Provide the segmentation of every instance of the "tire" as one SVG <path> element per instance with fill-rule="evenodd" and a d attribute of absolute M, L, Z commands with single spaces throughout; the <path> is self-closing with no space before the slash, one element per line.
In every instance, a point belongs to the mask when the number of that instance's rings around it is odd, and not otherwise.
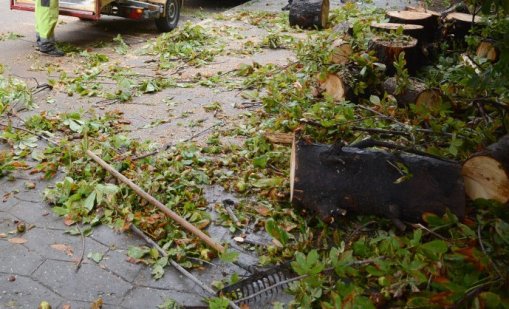
<path fill-rule="evenodd" d="M 155 20 L 155 24 L 160 32 L 168 32 L 176 28 L 179 20 L 181 5 L 180 6 L 181 0 L 166 0 L 165 9 L 165 15 Z"/>

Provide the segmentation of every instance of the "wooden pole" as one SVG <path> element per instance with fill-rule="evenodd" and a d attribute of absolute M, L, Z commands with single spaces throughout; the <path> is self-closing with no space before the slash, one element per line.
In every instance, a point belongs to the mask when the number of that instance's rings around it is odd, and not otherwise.
<path fill-rule="evenodd" d="M 110 165 L 104 161 L 90 150 L 86 150 L 86 154 L 102 167 L 119 180 L 128 186 L 140 196 L 159 209 L 178 224 L 188 231 L 196 236 L 206 243 L 210 247 L 220 253 L 224 252 L 224 247 L 219 244 L 199 229 L 177 214 L 146 192 L 140 187 L 116 170 Z"/>

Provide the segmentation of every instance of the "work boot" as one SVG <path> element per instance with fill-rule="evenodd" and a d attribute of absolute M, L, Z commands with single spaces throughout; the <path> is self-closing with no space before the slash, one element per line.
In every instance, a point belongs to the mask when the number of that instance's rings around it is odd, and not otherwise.
<path fill-rule="evenodd" d="M 55 47 L 54 47 L 50 49 L 40 49 L 40 52 L 46 55 L 56 57 L 62 57 L 66 54 L 57 48 Z"/>

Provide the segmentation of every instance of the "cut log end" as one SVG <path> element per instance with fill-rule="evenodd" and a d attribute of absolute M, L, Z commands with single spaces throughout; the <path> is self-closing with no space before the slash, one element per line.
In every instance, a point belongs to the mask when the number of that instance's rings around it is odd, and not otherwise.
<path fill-rule="evenodd" d="M 334 74 L 329 74 L 323 79 L 319 79 L 320 89 L 330 96 L 336 101 L 340 101 L 344 100 L 346 96 L 347 88 L 343 81 L 338 75 Z"/>
<path fill-rule="evenodd" d="M 476 56 L 478 57 L 485 58 L 492 62 L 494 62 L 498 61 L 499 56 L 499 52 L 498 50 L 493 43 L 486 41 L 482 41 L 477 48 L 476 52 Z"/>
<path fill-rule="evenodd" d="M 457 21 L 471 24 L 472 22 L 477 23 L 481 23 L 482 19 L 478 16 L 474 16 L 470 14 L 457 12 L 453 12 L 446 15 L 445 20 L 451 22 Z"/>
<path fill-rule="evenodd" d="M 487 199 L 492 199 L 506 204 L 509 200 L 509 176 L 498 161 L 488 156 L 476 156 L 466 161 L 462 169 L 462 173 L 464 177 L 466 195 L 473 200 L 480 198 Z"/>
<path fill-rule="evenodd" d="M 335 64 L 345 64 L 349 62 L 350 60 L 351 55 L 353 54 L 353 50 L 350 44 L 341 39 L 337 39 L 339 40 L 335 40 L 332 44 L 332 50 L 331 62 Z"/>
<path fill-rule="evenodd" d="M 389 11 L 385 14 L 390 18 L 396 19 L 398 20 L 411 22 L 412 21 L 419 21 L 428 19 L 432 17 L 433 15 L 429 13 L 414 11 Z"/>
<path fill-rule="evenodd" d="M 294 134 L 292 141 L 292 145 L 290 161 L 290 202 L 292 202 L 294 197 L 294 188 L 295 178 L 296 162 L 296 139 Z"/>
<path fill-rule="evenodd" d="M 419 40 L 424 37 L 424 27 L 421 25 L 408 24 L 394 23 L 371 23 L 371 29 L 385 32 L 394 31 L 401 29 L 403 34 L 408 35 Z"/>

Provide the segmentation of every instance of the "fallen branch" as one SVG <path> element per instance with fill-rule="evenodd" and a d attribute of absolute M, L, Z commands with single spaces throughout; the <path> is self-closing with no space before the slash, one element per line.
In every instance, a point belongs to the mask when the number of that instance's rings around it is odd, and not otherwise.
<path fill-rule="evenodd" d="M 95 154 L 90 150 L 87 150 L 86 153 L 89 157 L 107 171 L 129 187 L 138 195 L 160 210 L 166 215 L 186 230 L 199 238 L 203 241 L 210 247 L 220 253 L 224 252 L 224 247 L 215 241 L 199 229 L 171 210 L 129 179 L 123 175 Z"/>

